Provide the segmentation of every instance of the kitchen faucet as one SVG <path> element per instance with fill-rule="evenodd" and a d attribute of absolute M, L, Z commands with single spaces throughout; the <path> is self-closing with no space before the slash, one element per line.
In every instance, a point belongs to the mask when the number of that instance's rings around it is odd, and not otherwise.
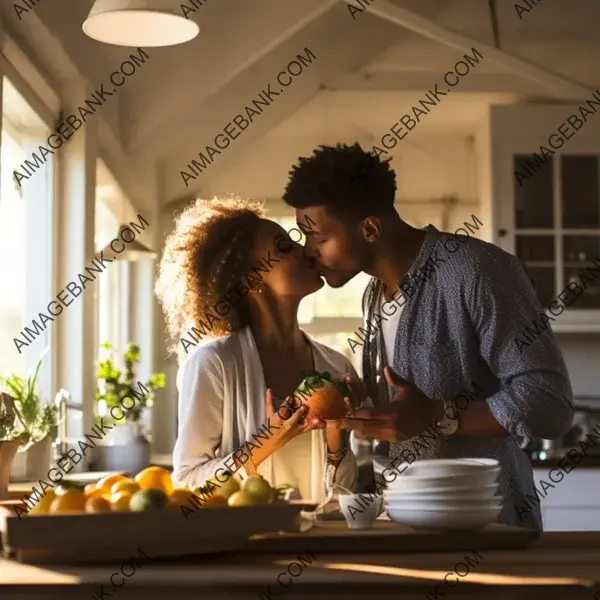
<path fill-rule="evenodd" d="M 59 460 L 66 455 L 69 448 L 68 427 L 67 418 L 68 414 L 68 410 L 75 410 L 83 413 L 83 405 L 75 403 L 71 401 L 70 393 L 64 389 L 60 389 L 55 398 L 55 404 L 58 410 L 57 436 L 53 445 L 54 451 L 54 459 Z"/>

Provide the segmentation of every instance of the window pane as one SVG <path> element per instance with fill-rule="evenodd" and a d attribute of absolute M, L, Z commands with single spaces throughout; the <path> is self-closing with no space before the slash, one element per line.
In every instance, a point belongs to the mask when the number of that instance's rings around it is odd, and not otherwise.
<path fill-rule="evenodd" d="M 4 120 L 1 140 L 0 185 L 0 279 L 2 290 L 0 294 L 0 374 L 13 372 L 20 375 L 26 375 L 25 356 L 17 351 L 13 338 L 18 337 L 25 324 L 25 299 L 26 253 L 25 243 L 27 239 L 25 213 L 26 207 L 20 193 L 21 189 L 17 184 L 12 173 L 27 157 L 24 150 L 10 133 L 8 124 Z"/>
<path fill-rule="evenodd" d="M 553 266 L 547 264 L 543 265 L 538 263 L 554 263 L 555 259 L 555 240 L 553 236 L 539 235 L 523 235 L 516 235 L 516 255 L 527 264 L 542 266 Z"/>
<path fill-rule="evenodd" d="M 97 338 L 99 346 L 108 341 L 118 347 L 120 340 L 120 302 L 121 298 L 120 281 L 120 263 L 116 262 L 111 268 L 107 269 L 105 273 L 97 279 L 98 325 L 98 333 Z M 110 210 L 101 195 L 97 192 L 95 216 L 96 220 L 95 241 L 96 251 L 100 250 L 114 238 L 119 228 L 119 223 Z"/>
<path fill-rule="evenodd" d="M 549 158 L 543 166 L 539 167 L 531 166 L 535 162 L 530 155 L 515 155 L 514 160 L 514 171 L 522 174 L 524 178 L 519 182 L 515 180 L 516 228 L 550 228 L 554 226 L 552 184 L 553 159 Z"/>
<path fill-rule="evenodd" d="M 596 228 L 600 226 L 600 206 L 598 157 L 594 155 L 582 156 L 561 156 L 561 176 L 563 216 L 563 228 Z"/>

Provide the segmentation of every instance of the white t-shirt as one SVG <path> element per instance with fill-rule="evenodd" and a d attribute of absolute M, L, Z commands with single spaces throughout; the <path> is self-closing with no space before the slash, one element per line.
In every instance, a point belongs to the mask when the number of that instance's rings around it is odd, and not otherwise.
<path fill-rule="evenodd" d="M 405 305 L 399 306 L 394 300 L 386 301 L 383 292 L 381 293 L 380 314 L 385 318 L 381 322 L 382 333 L 385 351 L 386 365 L 393 366 L 394 347 L 396 334 L 401 314 Z M 396 312 L 390 316 L 385 313 L 390 313 L 396 308 Z M 382 311 L 385 304 L 386 306 L 386 312 Z"/>

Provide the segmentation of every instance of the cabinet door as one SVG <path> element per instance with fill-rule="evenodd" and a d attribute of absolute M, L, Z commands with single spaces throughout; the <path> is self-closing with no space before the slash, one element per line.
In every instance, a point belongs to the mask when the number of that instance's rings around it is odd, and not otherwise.
<path fill-rule="evenodd" d="M 546 507 L 542 507 L 542 518 L 544 531 L 600 531 L 600 508 L 588 508 Z"/>
<path fill-rule="evenodd" d="M 495 244 L 521 258 L 534 282 L 540 302 L 547 308 L 569 284 L 574 292 L 567 291 L 557 303 L 565 308 L 551 323 L 556 331 L 600 331 L 600 125 L 592 117 L 578 130 L 563 124 L 570 115 L 579 115 L 578 106 L 555 106 L 494 107 L 491 118 L 492 226 Z M 570 136 L 567 140 L 556 131 L 559 127 Z"/>

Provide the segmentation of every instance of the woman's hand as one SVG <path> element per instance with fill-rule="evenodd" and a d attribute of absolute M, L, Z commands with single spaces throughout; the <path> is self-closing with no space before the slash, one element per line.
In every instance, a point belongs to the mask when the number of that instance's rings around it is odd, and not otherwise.
<path fill-rule="evenodd" d="M 314 429 L 320 429 L 325 428 L 326 424 L 324 421 L 317 419 L 307 420 L 306 415 L 308 411 L 308 407 L 304 404 L 298 405 L 297 400 L 292 397 L 286 398 L 279 408 L 275 411 L 271 390 L 267 390 L 266 397 L 266 414 L 270 423 L 279 428 L 278 435 L 283 445 L 300 434 L 308 432 Z"/>

